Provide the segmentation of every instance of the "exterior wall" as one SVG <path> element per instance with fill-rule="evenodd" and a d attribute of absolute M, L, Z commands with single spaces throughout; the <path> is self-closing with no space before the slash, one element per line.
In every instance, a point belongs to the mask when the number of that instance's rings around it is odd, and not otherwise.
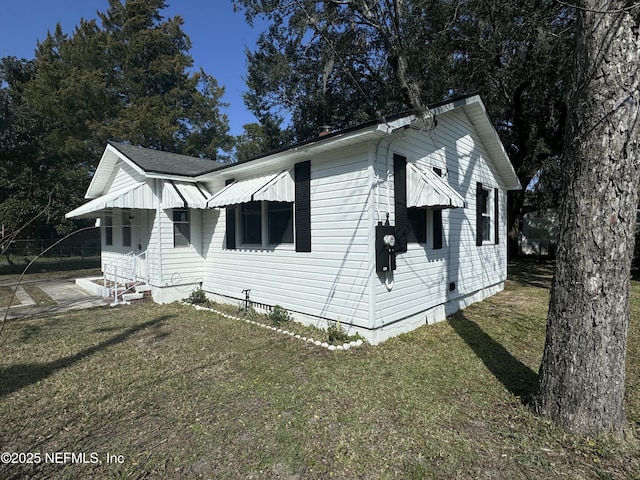
<path fill-rule="evenodd" d="M 203 277 L 202 210 L 190 209 L 190 246 L 174 246 L 173 210 L 158 207 L 155 212 L 149 241 L 148 254 L 150 266 L 150 279 L 149 283 L 153 288 L 152 294 L 155 301 L 159 303 L 168 303 L 185 298 L 196 288 L 202 285 Z M 156 193 L 161 195 L 162 189 L 162 181 L 156 180 Z"/>
<path fill-rule="evenodd" d="M 243 290 L 250 289 L 250 300 L 262 304 L 283 306 L 299 320 L 322 327 L 327 327 L 327 320 L 339 320 L 350 333 L 357 331 L 373 343 L 444 318 L 454 312 L 501 290 L 506 278 L 506 191 L 470 121 L 461 108 L 439 115 L 437 128 L 428 134 L 409 127 L 371 141 L 311 156 L 311 252 L 295 252 L 295 244 L 283 244 L 273 247 L 241 246 L 238 233 L 236 249 L 226 249 L 226 215 L 223 209 L 191 210 L 191 245 L 174 247 L 172 209 L 161 209 L 162 180 L 152 181 L 159 203 L 155 211 L 136 211 L 135 218 L 146 216 L 148 239 L 146 244 L 149 278 L 155 302 L 165 303 L 184 298 L 198 285 L 215 298 L 238 303 L 244 298 Z M 465 198 L 465 207 L 442 210 L 443 236 L 442 248 L 434 249 L 432 226 L 433 210 L 427 210 L 427 244 L 408 243 L 407 251 L 396 255 L 397 268 L 392 275 L 375 273 L 375 225 L 388 219 L 395 225 L 393 163 L 394 153 L 425 169 L 436 167 L 442 170 L 445 181 Z M 476 185 L 478 181 L 493 194 L 497 188 L 498 215 L 490 208 L 492 223 L 498 222 L 499 240 L 476 246 Z M 113 210 L 113 247 L 103 246 L 103 262 L 127 253 L 121 247 L 120 215 Z M 136 178 L 125 164 L 112 174 L 111 189 L 121 188 Z M 291 165 L 257 166 L 248 174 L 235 176 L 239 180 L 295 166 Z M 211 193 L 223 189 L 225 176 L 233 176 L 233 167 L 205 185 Z"/>
<path fill-rule="evenodd" d="M 204 211 L 204 237 L 211 240 L 205 252 L 204 290 L 238 302 L 244 297 L 242 290 L 250 289 L 251 300 L 270 305 L 280 304 L 306 322 L 326 328 L 326 319 L 339 320 L 344 324 L 368 326 L 369 294 L 368 283 L 370 263 L 369 258 L 368 203 L 371 195 L 368 166 L 367 145 L 347 148 L 311 158 L 311 239 L 312 249 L 310 253 L 296 252 L 293 244 L 261 249 L 239 247 L 232 250 L 225 249 L 225 215 L 223 210 Z M 222 187 L 210 185 L 210 192 Z M 254 171 L 253 176 L 262 173 Z"/>
<path fill-rule="evenodd" d="M 391 283 L 384 273 L 373 278 L 376 302 L 374 316 L 374 327 L 379 329 L 374 336 L 378 341 L 426 323 L 442 320 L 453 312 L 500 290 L 506 277 L 506 192 L 471 124 L 463 112 L 458 110 L 439 117 L 437 128 L 430 135 L 410 129 L 397 134 L 385 148 L 381 148 L 374 169 L 382 180 L 378 195 L 379 201 L 376 210 L 380 209 L 383 218 L 389 210 L 391 224 L 395 225 L 393 178 L 387 182 L 387 171 L 393 171 L 393 154 L 397 153 L 423 168 L 440 168 L 447 183 L 465 198 L 465 208 L 446 209 L 442 211 L 443 242 L 442 249 L 434 249 L 432 242 L 432 212 L 428 211 L 427 232 L 428 244 L 408 243 L 407 252 L 396 254 L 397 268 L 393 274 L 391 291 L 386 287 Z M 492 222 L 499 221 L 499 244 L 485 244 L 476 247 L 476 181 L 492 192 L 498 187 L 499 219 L 492 213 Z M 389 209 L 386 198 L 387 184 L 389 188 Z M 450 284 L 455 284 L 455 288 L 450 291 Z"/>
<path fill-rule="evenodd" d="M 132 271 L 137 269 L 138 278 L 146 278 L 151 286 L 154 300 L 159 303 L 167 303 L 187 297 L 194 289 L 202 284 L 203 263 L 202 210 L 190 209 L 191 245 L 174 247 L 172 210 L 158 208 L 154 210 L 135 209 L 130 211 L 131 217 L 131 246 L 123 246 L 122 225 L 122 209 L 112 209 L 111 213 L 113 220 L 113 245 L 106 245 L 105 238 L 104 218 L 109 212 L 102 214 L 102 269 L 110 279 L 117 270 L 118 275 L 130 276 Z M 108 190 L 116 190 L 141 180 L 129 166 L 123 163 L 116 168 L 109 184 Z M 157 196 L 159 206 L 162 192 L 162 180 L 156 180 L 151 183 Z M 131 256 L 138 256 L 134 261 Z"/>
<path fill-rule="evenodd" d="M 149 236 L 149 210 L 127 210 L 126 217 L 133 216 L 130 222 L 131 228 L 131 246 L 123 246 L 123 209 L 115 208 L 107 212 L 102 212 L 101 219 L 101 269 L 109 279 L 113 279 L 114 275 L 130 275 L 134 273 L 146 273 L 147 269 L 146 265 L 147 259 L 133 260 L 132 256 L 139 255 L 145 250 L 144 246 Z M 119 190 L 144 180 L 144 178 L 126 163 L 119 161 L 105 187 L 105 192 Z M 112 230 L 113 240 L 111 245 L 106 245 L 105 226 L 105 218 L 108 214 L 112 216 L 113 225 Z"/>

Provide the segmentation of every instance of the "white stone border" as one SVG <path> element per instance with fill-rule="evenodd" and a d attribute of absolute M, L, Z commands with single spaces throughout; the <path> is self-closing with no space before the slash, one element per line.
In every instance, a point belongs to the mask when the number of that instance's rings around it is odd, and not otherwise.
<path fill-rule="evenodd" d="M 322 342 L 309 337 L 299 335 L 299 334 L 261 323 L 253 320 L 245 319 L 225 313 L 215 309 L 194 304 L 180 300 L 180 304 L 188 306 L 192 306 L 197 310 L 203 310 L 212 312 L 229 319 L 241 321 L 271 330 L 318 347 L 324 348 L 330 351 L 341 350 L 348 350 L 355 347 L 359 347 L 365 343 L 360 339 L 339 345 L 331 345 L 326 342 Z"/>

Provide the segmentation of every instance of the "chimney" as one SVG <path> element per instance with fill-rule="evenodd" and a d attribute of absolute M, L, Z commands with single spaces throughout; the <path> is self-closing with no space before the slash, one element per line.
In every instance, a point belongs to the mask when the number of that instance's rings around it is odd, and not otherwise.
<path fill-rule="evenodd" d="M 328 125 L 323 125 L 318 135 L 319 137 L 323 137 L 332 133 L 332 126 Z"/>

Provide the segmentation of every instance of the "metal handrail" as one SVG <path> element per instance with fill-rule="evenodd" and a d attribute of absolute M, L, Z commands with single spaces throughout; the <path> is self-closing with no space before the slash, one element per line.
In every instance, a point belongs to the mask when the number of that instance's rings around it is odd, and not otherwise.
<path fill-rule="evenodd" d="M 132 251 L 119 257 L 113 262 L 103 265 L 104 276 L 104 289 L 114 296 L 114 305 L 119 304 L 118 297 L 136 287 L 134 286 L 127 288 L 121 292 L 117 291 L 128 283 L 134 283 L 140 281 L 147 283 L 149 277 L 148 272 L 147 251 L 136 254 Z M 107 287 L 107 275 L 113 279 L 114 285 L 110 288 Z M 141 264 L 143 258 L 145 261 L 145 272 L 141 272 Z"/>

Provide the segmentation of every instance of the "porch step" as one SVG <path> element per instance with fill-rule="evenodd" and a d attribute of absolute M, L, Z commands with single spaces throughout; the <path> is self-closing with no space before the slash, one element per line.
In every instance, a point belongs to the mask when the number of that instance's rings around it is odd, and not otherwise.
<path fill-rule="evenodd" d="M 114 292 L 118 300 L 119 301 L 132 304 L 137 303 L 150 302 L 153 300 L 152 295 L 152 287 L 148 285 L 137 282 L 132 282 L 124 285 L 123 287 L 119 288 L 117 292 Z"/>
<path fill-rule="evenodd" d="M 121 296 L 123 301 L 129 302 L 137 300 L 140 300 L 144 298 L 144 294 L 140 292 L 134 292 L 130 293 L 125 293 Z"/>

